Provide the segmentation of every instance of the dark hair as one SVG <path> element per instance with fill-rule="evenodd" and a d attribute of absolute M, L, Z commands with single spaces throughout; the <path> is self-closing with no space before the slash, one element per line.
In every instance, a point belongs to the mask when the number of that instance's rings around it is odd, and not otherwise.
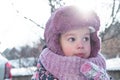
<path fill-rule="evenodd" d="M 48 47 L 46 46 L 48 45 L 44 45 L 42 49 L 42 50 Z"/>

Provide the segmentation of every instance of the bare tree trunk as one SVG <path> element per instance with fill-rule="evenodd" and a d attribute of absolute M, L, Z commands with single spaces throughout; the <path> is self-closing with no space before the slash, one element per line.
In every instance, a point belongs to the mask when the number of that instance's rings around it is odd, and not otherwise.
<path fill-rule="evenodd" d="M 51 13 L 55 11 L 55 9 L 59 7 L 64 5 L 65 3 L 64 4 L 63 0 L 48 0 L 49 2 L 49 4 L 51 8 Z"/>

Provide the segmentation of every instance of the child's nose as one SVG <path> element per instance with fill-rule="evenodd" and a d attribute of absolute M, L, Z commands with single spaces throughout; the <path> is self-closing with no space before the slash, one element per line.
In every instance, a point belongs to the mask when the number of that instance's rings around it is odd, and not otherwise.
<path fill-rule="evenodd" d="M 77 45 L 78 50 L 79 49 L 83 49 L 84 47 L 84 45 L 82 41 L 79 41 Z"/>

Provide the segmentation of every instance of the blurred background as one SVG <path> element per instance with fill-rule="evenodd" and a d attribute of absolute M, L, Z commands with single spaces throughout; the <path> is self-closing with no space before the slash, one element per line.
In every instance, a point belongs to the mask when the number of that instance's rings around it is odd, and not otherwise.
<path fill-rule="evenodd" d="M 101 53 L 105 56 L 107 65 L 107 70 L 110 76 L 115 80 L 120 80 L 120 57 L 119 59 L 120 53 L 120 0 L 0 0 L 0 47 L 0 51 L 1 55 L 8 59 L 12 65 L 12 69 L 11 71 L 13 78 L 13 80 L 30 80 L 30 78 L 34 72 L 37 60 L 41 51 L 42 47 L 45 45 L 44 40 L 43 34 L 45 25 L 52 12 L 57 8 L 64 5 L 76 5 L 85 10 L 92 9 L 96 11 L 100 18 L 101 22 L 101 26 L 99 35 L 101 39 Z"/>

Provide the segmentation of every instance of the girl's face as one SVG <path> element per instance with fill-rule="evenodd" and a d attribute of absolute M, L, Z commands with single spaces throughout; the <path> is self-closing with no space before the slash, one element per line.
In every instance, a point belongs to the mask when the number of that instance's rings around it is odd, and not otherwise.
<path fill-rule="evenodd" d="M 91 50 L 90 39 L 90 29 L 89 31 L 88 27 L 81 27 L 83 28 L 75 29 L 71 30 L 63 34 L 61 34 L 60 41 L 61 47 L 64 53 L 64 55 L 69 56 L 78 56 L 82 58 L 88 58 L 90 55 Z"/>

